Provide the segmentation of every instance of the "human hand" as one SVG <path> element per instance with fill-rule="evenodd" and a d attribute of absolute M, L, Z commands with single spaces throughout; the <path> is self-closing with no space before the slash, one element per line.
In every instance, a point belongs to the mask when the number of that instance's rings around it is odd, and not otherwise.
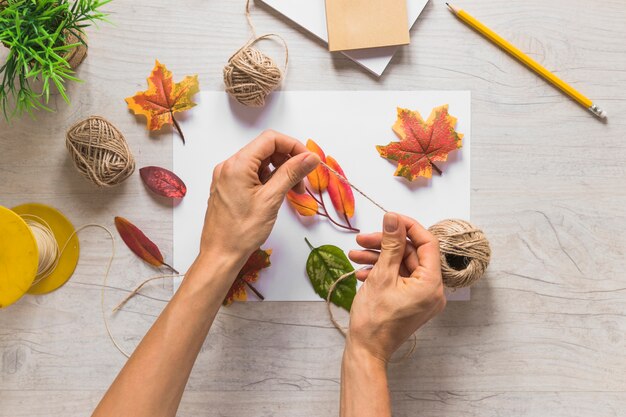
<path fill-rule="evenodd" d="M 415 220 L 393 213 L 386 213 L 383 223 L 383 232 L 357 236 L 357 243 L 366 250 L 350 251 L 349 256 L 352 261 L 361 264 L 373 265 L 373 269 L 357 272 L 357 278 L 364 281 L 353 302 L 350 314 L 350 322 L 346 350 L 355 349 L 368 354 L 386 363 L 397 349 L 420 327 L 445 308 L 446 302 L 444 294 L 441 273 L 439 245 L 438 240 Z"/>
<path fill-rule="evenodd" d="M 301 180 L 319 165 L 321 159 L 315 154 L 307 151 L 305 145 L 295 139 L 268 129 L 230 158 L 215 167 L 201 241 L 201 254 L 215 248 L 220 254 L 233 256 L 240 262 L 244 262 L 252 252 L 261 246 L 269 236 L 277 218 L 277 214 L 287 192 L 293 188 L 297 193 L 305 191 Z M 270 170 L 270 165 L 276 168 L 274 172 Z"/>

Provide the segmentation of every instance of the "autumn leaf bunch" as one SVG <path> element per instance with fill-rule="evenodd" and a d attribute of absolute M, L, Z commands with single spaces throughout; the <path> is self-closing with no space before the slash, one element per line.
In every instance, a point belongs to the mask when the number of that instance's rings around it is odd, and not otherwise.
<path fill-rule="evenodd" d="M 307 177 L 308 184 L 305 188 L 305 193 L 299 194 L 292 190 L 287 195 L 287 200 L 300 216 L 310 217 L 318 215 L 326 218 L 337 227 L 354 232 L 360 231 L 353 227 L 350 220 L 354 215 L 355 207 L 355 199 L 351 188 L 345 181 L 345 174 L 336 160 L 330 155 L 326 156 L 324 152 L 318 144 L 310 139 L 305 143 L 308 150 L 318 155 L 322 163 L 312 172 Z M 339 221 L 333 218 L 324 201 L 324 191 L 328 193 L 335 211 L 342 220 Z"/>

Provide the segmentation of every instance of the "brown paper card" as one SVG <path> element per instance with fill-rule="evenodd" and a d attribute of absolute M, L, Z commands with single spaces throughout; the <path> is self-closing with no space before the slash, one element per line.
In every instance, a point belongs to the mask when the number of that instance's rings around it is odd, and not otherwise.
<path fill-rule="evenodd" d="M 410 42 L 406 0 L 326 0 L 326 13 L 329 43 L 329 51 L 337 51 L 407 44 Z"/>

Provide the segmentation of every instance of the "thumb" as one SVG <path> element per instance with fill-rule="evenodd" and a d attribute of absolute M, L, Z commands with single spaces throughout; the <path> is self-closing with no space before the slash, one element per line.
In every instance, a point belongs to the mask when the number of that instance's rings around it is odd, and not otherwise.
<path fill-rule="evenodd" d="M 304 152 L 289 159 L 278 168 L 273 176 L 266 184 L 272 193 L 281 195 L 282 197 L 299 183 L 312 171 L 319 165 L 320 159 L 316 154 L 309 152 Z"/>
<path fill-rule="evenodd" d="M 383 234 L 381 244 L 381 254 L 375 266 L 382 269 L 386 272 L 383 276 L 397 278 L 403 258 L 406 245 L 406 229 L 400 217 L 394 213 L 388 213 L 384 215 L 383 224 Z"/>

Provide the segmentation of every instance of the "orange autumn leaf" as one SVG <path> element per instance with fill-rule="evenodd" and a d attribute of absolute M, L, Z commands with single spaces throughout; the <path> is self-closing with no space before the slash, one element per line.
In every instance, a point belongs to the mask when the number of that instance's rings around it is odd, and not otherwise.
<path fill-rule="evenodd" d="M 328 185 L 329 179 L 329 173 L 327 168 L 320 164 L 315 170 L 308 174 L 307 178 L 314 190 L 320 193 L 326 189 Z M 326 163 L 326 158 L 323 151 L 312 139 L 308 139 L 306 145 L 306 146 L 309 151 L 317 154 L 322 162 Z"/>
<path fill-rule="evenodd" d="M 156 244 L 147 237 L 139 228 L 123 217 L 115 217 L 114 220 L 117 231 L 124 242 L 133 253 L 146 262 L 157 267 L 164 266 L 168 268 L 173 272 L 179 274 L 176 270 L 164 262 L 163 256 Z"/>
<path fill-rule="evenodd" d="M 147 128 L 152 131 L 158 130 L 167 124 L 174 124 L 184 143 L 185 139 L 178 123 L 174 117 L 174 113 L 185 111 L 195 106 L 192 97 L 199 92 L 198 75 L 186 76 L 180 83 L 174 83 L 172 73 L 162 64 L 157 60 L 151 74 L 147 79 L 148 87 L 147 91 L 137 92 L 134 96 L 126 98 L 129 109 L 137 115 L 144 115 L 147 119 Z"/>
<path fill-rule="evenodd" d="M 411 181 L 419 177 L 431 178 L 433 168 L 441 175 L 441 171 L 433 162 L 447 161 L 448 153 L 462 147 L 462 134 L 456 132 L 455 127 L 457 119 L 448 114 L 448 104 L 433 109 L 427 121 L 423 120 L 419 112 L 401 108 L 397 108 L 397 120 L 393 126 L 394 131 L 400 139 L 400 142 L 392 142 L 385 146 L 376 146 L 381 157 L 399 162 L 394 175 L 403 177 Z"/>
<path fill-rule="evenodd" d="M 330 171 L 328 187 L 328 192 L 335 210 L 347 219 L 352 217 L 354 215 L 355 207 L 355 199 L 350 185 L 345 182 L 332 172 Z M 334 158 L 327 156 L 326 159 L 326 164 L 333 170 L 345 178 L 346 177 L 342 169 Z"/>
<path fill-rule="evenodd" d="M 263 296 L 251 285 L 258 280 L 260 270 L 267 268 L 271 265 L 270 258 L 272 251 L 271 249 L 266 250 L 256 249 L 249 258 L 238 274 L 238 275 L 228 292 L 223 302 L 223 305 L 229 305 L 234 301 L 247 301 L 246 285 L 262 300 Z"/>
<path fill-rule="evenodd" d="M 300 215 L 305 216 L 313 216 L 317 214 L 319 207 L 317 202 L 311 195 L 307 194 L 299 194 L 291 190 L 287 194 L 286 198 L 289 203 Z"/>

